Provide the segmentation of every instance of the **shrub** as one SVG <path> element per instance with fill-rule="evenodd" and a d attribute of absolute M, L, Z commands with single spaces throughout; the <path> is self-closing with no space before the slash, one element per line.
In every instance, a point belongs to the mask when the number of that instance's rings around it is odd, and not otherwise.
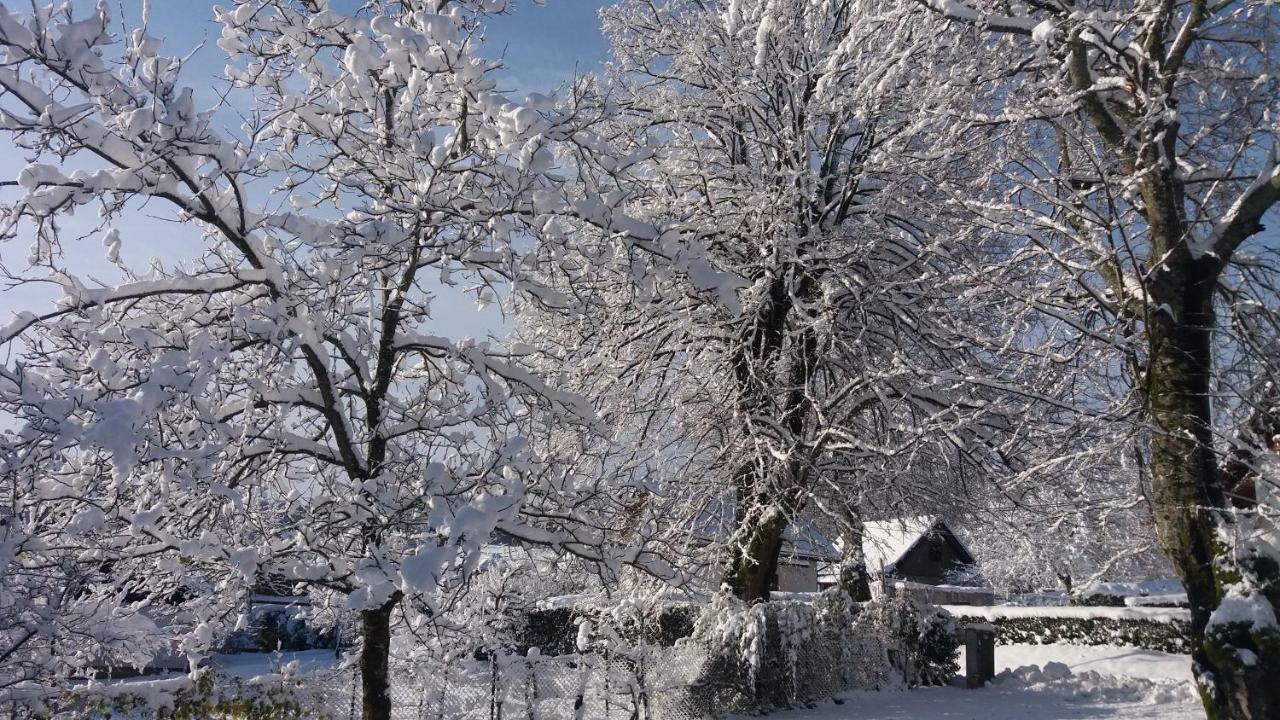
<path fill-rule="evenodd" d="M 901 675 L 907 687 L 945 685 L 959 672 L 958 654 L 959 642 L 954 617 L 944 609 L 932 606 L 923 606 L 907 597 L 887 597 L 864 604 L 859 623 L 871 633 L 886 640 L 889 648 L 889 660 Z"/>
<path fill-rule="evenodd" d="M 334 720 L 332 703 L 325 701 L 323 683 L 289 673 L 245 680 L 206 670 L 193 682 L 164 680 L 116 686 L 90 693 L 75 691 L 57 708 L 49 708 L 51 716 L 70 720 L 100 720 L 107 718 L 118 720 L 324 720 Z"/>
<path fill-rule="evenodd" d="M 997 645 L 1063 643 L 1083 645 L 1122 645 L 1172 653 L 1188 653 L 1190 646 L 1190 630 L 1188 621 L 1177 619 L 1161 619 L 1063 616 L 1042 615 L 1013 617 L 989 617 L 960 615 L 956 619 L 960 627 L 972 623 L 989 623 L 994 627 Z"/>

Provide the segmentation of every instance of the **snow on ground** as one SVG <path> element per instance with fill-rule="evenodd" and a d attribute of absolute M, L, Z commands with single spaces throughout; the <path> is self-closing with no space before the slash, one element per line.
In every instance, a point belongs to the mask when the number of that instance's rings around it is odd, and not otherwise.
<path fill-rule="evenodd" d="M 279 673 L 287 663 L 297 662 L 297 671 L 303 673 L 336 667 L 342 658 L 331 649 L 319 649 L 315 650 L 293 651 L 273 653 L 252 653 L 218 654 L 213 657 L 211 665 L 233 676 L 247 679 L 262 675 Z"/>
<path fill-rule="evenodd" d="M 843 704 L 823 703 L 813 709 L 778 713 L 772 716 L 778 720 L 1200 720 L 1205 716 L 1198 702 L 1190 699 L 1156 704 L 1140 701 L 1114 701 L 1103 699 L 1064 697 L 1053 693 L 1018 687 L 995 686 L 976 690 L 968 690 L 961 687 L 930 688 L 898 692 L 859 692 L 843 695 Z"/>
<path fill-rule="evenodd" d="M 839 704 L 825 701 L 812 709 L 776 713 L 777 720 L 1200 720 L 1204 715 L 1191 687 L 1190 661 L 1187 656 L 1119 646 L 1040 645 L 1018 644 L 996 646 L 997 680 L 986 688 L 970 690 L 957 686 L 899 691 L 846 693 Z M 297 662 L 301 672 L 333 667 L 340 661 L 331 649 L 294 652 L 217 655 L 212 664 L 228 673 L 243 678 L 278 672 L 286 663 Z"/>
<path fill-rule="evenodd" d="M 843 695 L 838 703 L 821 703 L 812 709 L 778 713 L 778 720 L 1200 720 L 1204 715 L 1190 683 L 1190 659 L 1186 656 L 1124 647 L 1053 644 L 1049 645 L 1009 645 L 996 647 L 997 680 L 984 689 L 968 690 L 961 685 L 896 692 L 856 692 Z"/>
<path fill-rule="evenodd" d="M 1169 680 L 1189 683 L 1192 679 L 1189 656 L 1122 646 L 1089 646 L 1066 644 L 1033 645 L 1029 644 L 998 645 L 995 650 L 996 673 L 1027 665 L 1038 664 L 1054 661 L 1064 663 L 1075 673 L 1091 671 L 1109 675 L 1120 675 L 1157 680 Z M 961 646 L 961 667 L 964 668 L 964 650 Z"/>

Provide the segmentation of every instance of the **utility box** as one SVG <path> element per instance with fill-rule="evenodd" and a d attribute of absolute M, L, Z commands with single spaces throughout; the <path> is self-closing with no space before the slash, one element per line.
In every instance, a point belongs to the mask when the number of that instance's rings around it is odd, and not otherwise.
<path fill-rule="evenodd" d="M 995 629 L 990 623 L 968 624 L 964 630 L 964 635 L 966 662 L 966 686 L 971 689 L 982 687 L 995 676 L 994 664 Z"/>

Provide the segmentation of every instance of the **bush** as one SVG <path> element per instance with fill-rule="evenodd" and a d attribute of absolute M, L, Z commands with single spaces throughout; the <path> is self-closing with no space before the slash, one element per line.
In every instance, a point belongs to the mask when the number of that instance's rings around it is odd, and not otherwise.
<path fill-rule="evenodd" d="M 988 623 L 994 626 L 997 645 L 1063 643 L 1083 645 L 1121 645 L 1179 654 L 1190 652 L 1190 630 L 1188 621 L 1176 619 L 1160 619 L 1097 617 L 1077 617 L 1042 615 L 1019 617 L 988 617 L 959 615 L 956 619 L 961 627 L 971 623 Z"/>
<path fill-rule="evenodd" d="M 305 677 L 288 673 L 245 680 L 206 670 L 192 683 L 187 684 L 186 679 L 153 681 L 110 687 L 95 693 L 74 692 L 57 708 L 48 708 L 52 713 L 48 716 L 75 720 L 202 720 L 335 720 L 337 708 L 324 695 L 325 689 Z"/>
<path fill-rule="evenodd" d="M 597 625 L 606 624 L 612 626 L 632 643 L 641 643 L 665 647 L 673 646 L 678 640 L 692 636 L 696 621 L 705 608 L 697 605 L 672 604 L 659 607 L 645 614 L 629 614 L 618 623 L 606 610 L 589 607 L 567 607 L 532 610 L 526 613 L 516 633 L 515 651 L 523 655 L 536 646 L 543 655 L 558 656 L 575 652 L 579 623 L 585 620 Z"/>
<path fill-rule="evenodd" d="M 666 647 L 688 643 L 705 649 L 706 655 L 696 684 L 702 694 L 716 695 L 719 710 L 752 711 L 778 708 L 828 698 L 844 690 L 947 684 L 959 671 L 957 634 L 954 619 L 945 609 L 923 606 L 908 598 L 889 598 L 865 604 L 853 603 L 845 592 L 837 589 L 816 595 L 812 601 L 778 601 L 749 606 L 727 593 L 718 594 L 707 606 L 667 605 L 637 613 L 585 608 L 560 608 L 532 611 L 526 617 L 517 652 L 521 654 L 536 646 L 545 655 L 563 655 L 575 652 L 579 626 L 584 622 L 621 640 L 613 649 Z"/>
<path fill-rule="evenodd" d="M 254 608 L 247 628 L 231 634 L 226 643 L 227 649 L 234 652 L 274 652 L 278 650 L 303 650 L 334 647 L 337 640 L 336 628 L 321 628 L 307 622 L 305 608 L 268 606 Z"/>
<path fill-rule="evenodd" d="M 910 598 L 900 597 L 889 597 L 864 604 L 859 624 L 877 636 L 884 638 L 889 644 L 889 659 L 908 687 L 946 685 L 959 671 L 958 655 L 959 641 L 954 617 L 944 609 L 932 606 L 922 606 Z"/>

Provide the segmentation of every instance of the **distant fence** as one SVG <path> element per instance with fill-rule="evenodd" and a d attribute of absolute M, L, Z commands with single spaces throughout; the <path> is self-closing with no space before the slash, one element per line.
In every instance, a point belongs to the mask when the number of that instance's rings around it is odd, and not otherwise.
<path fill-rule="evenodd" d="M 967 605 L 980 606 L 993 605 L 997 599 L 995 589 L 988 587 L 973 587 L 942 585 L 933 585 L 902 580 L 886 580 L 881 584 L 882 592 L 890 596 L 906 597 L 925 604 L 942 605 Z"/>

